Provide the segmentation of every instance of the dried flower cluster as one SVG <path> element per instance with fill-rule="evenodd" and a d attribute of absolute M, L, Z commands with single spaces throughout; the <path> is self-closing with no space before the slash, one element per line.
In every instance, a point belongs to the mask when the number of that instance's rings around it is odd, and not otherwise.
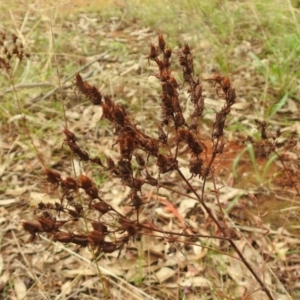
<path fill-rule="evenodd" d="M 93 181 L 84 174 L 77 178 L 71 176 L 64 178 L 55 170 L 45 169 L 46 181 L 52 186 L 52 190 L 57 190 L 60 196 L 60 201 L 53 204 L 40 202 L 36 209 L 37 219 L 23 223 L 23 227 L 30 232 L 32 242 L 38 234 L 45 232 L 56 241 L 67 243 L 72 243 L 82 246 L 90 246 L 104 252 L 112 252 L 122 248 L 134 234 L 159 230 L 153 223 L 144 223 L 139 221 L 139 212 L 144 204 L 143 190 L 145 185 L 161 188 L 160 177 L 167 173 L 174 171 L 181 173 L 178 158 L 179 154 L 189 159 L 191 175 L 205 178 L 209 175 L 211 166 L 216 156 L 222 153 L 224 143 L 220 142 L 224 132 L 225 121 L 235 100 L 235 93 L 228 78 L 218 75 L 207 80 L 215 82 L 217 94 L 226 99 L 226 105 L 217 113 L 211 136 L 214 142 L 212 158 L 207 159 L 207 149 L 201 138 L 198 127 L 204 108 L 204 99 L 202 95 L 202 85 L 199 79 L 194 76 L 193 57 L 189 46 L 185 45 L 181 51 L 179 58 L 179 62 L 182 67 L 184 81 L 189 85 L 188 91 L 193 105 L 193 111 L 188 119 L 184 118 L 182 104 L 179 100 L 179 85 L 172 73 L 171 66 L 172 50 L 167 47 L 161 34 L 158 39 L 158 46 L 151 44 L 148 59 L 155 62 L 158 68 L 158 73 L 154 75 L 160 80 L 162 89 L 161 96 L 161 106 L 162 110 L 161 121 L 157 126 L 157 137 L 152 137 L 146 134 L 133 123 L 124 106 L 115 102 L 108 96 L 103 94 L 94 86 L 83 80 L 80 74 L 76 74 L 76 88 L 94 104 L 102 107 L 103 114 L 101 118 L 109 120 L 114 129 L 119 156 L 117 160 L 107 157 L 104 162 L 98 157 L 91 157 L 87 151 L 82 149 L 75 134 L 67 128 L 63 129 L 65 137 L 63 142 L 82 162 L 87 162 L 98 165 L 103 172 L 109 172 L 113 177 L 117 177 L 123 185 L 130 188 L 129 201 L 133 209 L 131 213 L 124 216 L 100 197 L 102 193 Z M 63 229 L 83 218 L 89 224 L 88 231 L 78 228 L 71 232 Z M 99 213 L 97 222 L 89 218 L 90 211 Z M 158 176 L 153 176 L 149 170 L 153 170 L 153 164 L 160 170 Z M 110 214 L 112 223 L 103 218 L 106 214 Z M 138 172 L 134 171 L 138 165 Z"/>
<path fill-rule="evenodd" d="M 17 36 L 14 34 L 10 35 L 12 36 L 7 36 L 4 32 L 0 32 L 0 69 L 4 69 L 7 73 L 10 68 L 11 70 L 11 62 L 13 58 L 17 58 L 21 61 L 25 58 L 23 57 L 29 58 L 30 56 L 29 54 L 24 52 L 24 48 L 23 43 L 19 41 Z"/>
<path fill-rule="evenodd" d="M 115 132 L 115 143 L 118 147 L 118 158 L 114 159 L 108 156 L 104 160 L 97 156 L 91 156 L 81 145 L 75 133 L 65 127 L 63 145 L 68 147 L 80 160 L 82 164 L 95 164 L 103 172 L 119 180 L 122 185 L 131 189 L 127 200 L 133 209 L 125 215 L 119 212 L 103 199 L 101 190 L 92 179 L 83 174 L 78 177 L 70 176 L 63 178 L 61 174 L 55 170 L 45 169 L 46 180 L 59 195 L 61 202 L 51 203 L 40 202 L 37 206 L 35 212 L 37 216 L 34 220 L 23 222 L 23 228 L 30 233 L 32 242 L 40 234 L 45 233 L 55 241 L 63 243 L 71 243 L 84 247 L 89 247 L 97 252 L 109 253 L 122 250 L 127 243 L 138 234 L 152 234 L 156 232 L 163 233 L 170 244 L 180 236 L 192 241 L 202 235 L 193 234 L 185 229 L 180 233 L 163 231 L 151 221 L 140 218 L 145 202 L 144 196 L 147 186 L 153 186 L 159 189 L 165 187 L 162 179 L 167 178 L 168 173 L 173 171 L 203 208 L 207 218 L 214 223 L 218 233 L 212 237 L 226 240 L 259 283 L 270 299 L 273 299 L 265 285 L 239 250 L 223 222 L 218 219 L 204 201 L 204 189 L 200 192 L 194 190 L 192 182 L 194 176 L 203 179 L 203 187 L 213 172 L 213 165 L 217 157 L 223 153 L 225 143 L 223 138 L 226 120 L 236 99 L 236 94 L 229 78 L 218 74 L 205 80 L 214 83 L 217 96 L 225 101 L 223 107 L 215 113 L 215 118 L 210 135 L 212 147 L 208 150 L 204 142 L 205 136 L 201 136 L 199 128 L 205 105 L 205 101 L 202 92 L 202 85 L 198 77 L 194 75 L 193 55 L 189 46 L 184 44 L 179 56 L 179 63 L 182 68 L 182 79 L 188 87 L 188 91 L 193 107 L 189 115 L 184 115 L 184 104 L 179 99 L 180 90 L 177 80 L 173 75 L 171 67 L 172 49 L 168 48 L 162 35 L 159 35 L 157 45 L 151 44 L 148 60 L 156 63 L 158 71 L 155 75 L 161 84 L 160 104 L 161 108 L 161 118 L 157 125 L 157 135 L 153 137 L 147 134 L 133 121 L 123 105 L 115 102 L 111 97 L 103 94 L 94 86 L 83 80 L 80 74 L 76 74 L 75 83 L 76 89 L 94 104 L 102 108 L 102 119 L 107 119 Z M 279 131 L 270 143 L 265 123 L 258 122 L 264 143 L 263 147 L 264 155 L 268 155 L 280 145 L 275 140 L 279 135 Z M 186 178 L 181 172 L 180 157 L 189 162 L 190 178 Z M 12 52 L 21 59 L 24 54 L 20 49 Z M 269 150 L 265 150 L 267 142 Z M 6 38 L 2 34 L 2 41 Z M 156 169 L 157 173 L 152 172 Z"/>
<path fill-rule="evenodd" d="M 258 141 L 252 137 L 248 135 L 247 141 L 253 144 L 255 151 L 256 156 L 262 158 L 266 158 L 276 151 L 282 149 L 285 151 L 294 148 L 297 144 L 297 142 L 294 135 L 292 135 L 287 138 L 280 140 L 282 133 L 279 127 L 275 132 L 267 130 L 267 124 L 265 121 L 261 121 L 256 119 L 255 122 L 260 132 L 260 140 Z"/>
<path fill-rule="evenodd" d="M 258 140 L 248 135 L 246 142 L 250 142 L 253 146 L 255 153 L 255 157 L 260 158 L 268 158 L 271 154 L 275 154 L 278 159 L 283 167 L 284 171 L 281 177 L 273 179 L 274 184 L 279 187 L 292 187 L 296 192 L 299 197 L 300 191 L 298 182 L 299 175 L 299 168 L 298 164 L 294 164 L 293 158 L 292 161 L 287 153 L 293 149 L 295 149 L 297 145 L 296 134 L 294 133 L 289 134 L 288 137 L 284 137 L 279 127 L 275 131 L 267 130 L 268 124 L 264 121 L 254 119 L 260 133 L 260 137 Z"/>

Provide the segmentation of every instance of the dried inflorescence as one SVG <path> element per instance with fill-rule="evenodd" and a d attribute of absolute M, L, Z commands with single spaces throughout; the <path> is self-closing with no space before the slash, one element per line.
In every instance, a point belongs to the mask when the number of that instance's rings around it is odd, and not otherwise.
<path fill-rule="evenodd" d="M 188 44 L 184 45 L 179 55 L 179 63 L 182 68 L 184 83 L 188 84 L 188 90 L 193 108 L 189 116 L 184 116 L 184 103 L 179 99 L 180 91 L 178 82 L 172 72 L 171 65 L 172 50 L 167 47 L 163 36 L 159 34 L 157 46 L 150 44 L 149 61 L 154 61 L 158 68 L 158 73 L 154 75 L 161 81 L 161 105 L 162 113 L 161 121 L 157 126 L 157 137 L 149 136 L 134 123 L 123 105 L 115 102 L 108 96 L 103 94 L 94 86 L 83 80 L 80 74 L 76 74 L 75 82 L 76 88 L 94 104 L 102 107 L 102 119 L 107 119 L 113 127 L 116 135 L 115 144 L 120 157 L 114 158 L 107 156 L 103 162 L 98 156 L 92 157 L 87 149 L 83 149 L 77 136 L 68 127 L 63 130 L 64 135 L 63 146 L 67 146 L 78 158 L 83 163 L 89 163 L 97 165 L 101 172 L 118 179 L 123 186 L 127 186 L 130 190 L 126 203 L 133 208 L 124 215 L 112 207 L 104 198 L 100 188 L 91 178 L 84 174 L 77 177 L 71 176 L 64 177 L 55 170 L 45 169 L 46 181 L 59 196 L 61 202 L 49 203 L 40 202 L 34 211 L 37 215 L 36 220 L 23 222 L 24 229 L 30 232 L 32 242 L 38 234 L 45 233 L 56 241 L 84 246 L 89 246 L 103 252 L 112 252 L 120 249 L 133 237 L 138 233 L 149 232 L 149 228 L 141 221 L 139 217 L 144 205 L 148 203 L 143 196 L 147 186 L 164 187 L 160 182 L 160 178 L 169 172 L 180 172 L 180 166 L 178 160 L 181 156 L 189 161 L 189 167 L 191 175 L 206 179 L 210 173 L 210 169 L 216 156 L 222 153 L 225 144 L 219 140 L 223 137 L 226 118 L 235 100 L 235 92 L 232 87 L 229 79 L 218 74 L 207 80 L 215 82 L 217 95 L 226 100 L 224 107 L 217 113 L 212 132 L 213 154 L 209 160 L 207 154 L 208 150 L 204 142 L 205 136 L 200 136 L 199 130 L 205 102 L 202 93 L 202 85 L 198 77 L 194 75 L 193 55 Z M 82 226 L 80 220 L 85 220 L 89 225 L 87 230 Z M 158 176 L 151 175 L 157 169 Z"/>
<path fill-rule="evenodd" d="M 207 81 L 211 81 L 215 82 L 217 96 L 218 95 L 226 100 L 225 104 L 220 111 L 216 113 L 215 121 L 213 126 L 212 139 L 220 139 L 224 134 L 225 121 L 230 112 L 231 108 L 231 107 L 235 102 L 236 95 L 235 93 L 235 89 L 231 87 L 231 83 L 229 78 L 218 74 L 210 78 L 206 79 Z"/>
<path fill-rule="evenodd" d="M 88 82 L 84 81 L 83 80 L 79 73 L 77 73 L 76 76 L 76 83 L 75 81 L 76 86 L 80 92 L 86 96 L 94 105 L 101 105 L 102 103 L 102 96 L 98 89 L 95 87 L 90 85 Z"/>
<path fill-rule="evenodd" d="M 149 232 L 140 220 L 139 215 L 144 205 L 148 204 L 143 196 L 146 186 L 152 186 L 161 187 L 159 178 L 170 172 L 180 172 L 178 160 L 178 156 L 184 156 L 189 162 L 190 175 L 205 178 L 210 174 L 210 169 L 216 156 L 222 153 L 224 143 L 214 142 L 214 154 L 210 161 L 207 156 L 207 148 L 198 129 L 204 109 L 204 98 L 202 94 L 202 85 L 198 77 L 194 75 L 193 56 L 188 45 L 184 45 L 179 56 L 179 63 L 182 68 L 184 82 L 189 86 L 188 91 L 193 107 L 190 116 L 184 116 L 183 111 L 184 104 L 179 99 L 180 92 L 178 82 L 172 72 L 171 65 L 172 50 L 167 47 L 162 35 L 159 35 L 157 47 L 151 43 L 148 60 L 155 62 L 158 68 L 158 73 L 154 75 L 161 81 L 161 104 L 162 114 L 161 121 L 157 126 L 157 138 L 153 137 L 143 132 L 131 119 L 123 105 L 115 102 L 108 96 L 103 94 L 94 86 L 83 80 L 80 74 L 76 74 L 75 82 L 76 88 L 94 104 L 102 107 L 102 119 L 107 119 L 113 127 L 116 135 L 115 144 L 119 154 L 119 158 L 106 157 L 104 162 L 98 157 L 92 157 L 87 150 L 83 149 L 75 133 L 68 128 L 63 129 L 64 137 L 63 146 L 67 146 L 78 158 L 83 163 L 97 164 L 100 170 L 108 175 L 119 179 L 121 184 L 130 188 L 127 202 L 133 209 L 124 216 L 103 199 L 101 190 L 89 176 L 82 174 L 78 177 L 69 176 L 65 177 L 55 170 L 45 169 L 46 181 L 51 187 L 51 191 L 57 191 L 61 202 L 49 203 L 40 202 L 34 211 L 37 215 L 36 220 L 23 222 L 24 229 L 30 232 L 32 242 L 38 234 L 45 233 L 56 241 L 64 243 L 72 243 L 82 246 L 89 246 L 104 252 L 112 252 L 120 249 L 134 236 L 138 233 Z M 208 80 L 215 82 L 217 95 L 225 98 L 226 104 L 216 115 L 216 119 L 213 126 L 212 141 L 219 141 L 223 135 L 226 118 L 235 99 L 235 93 L 228 78 L 216 75 Z M 83 219 L 90 224 L 88 231 L 79 225 Z M 156 166 L 159 174 L 156 178 L 150 174 L 154 171 Z"/>
<path fill-rule="evenodd" d="M 90 177 L 84 174 L 77 176 L 63 176 L 55 170 L 45 168 L 46 183 L 59 195 L 60 202 L 48 203 L 40 202 L 35 209 L 36 219 L 22 222 L 24 229 L 30 233 L 30 241 L 34 241 L 38 235 L 44 233 L 55 241 L 63 243 L 70 243 L 95 250 L 97 254 L 101 252 L 108 253 L 119 251 L 119 256 L 123 247 L 138 234 L 152 234 L 158 232 L 166 237 L 166 241 L 170 243 L 186 240 L 193 240 L 201 235 L 171 232 L 165 232 L 149 220 L 142 219 L 141 214 L 144 206 L 152 202 L 146 200 L 147 187 L 160 189 L 165 188 L 171 190 L 179 196 L 185 192 L 170 188 L 167 184 L 173 174 L 176 181 L 180 181 L 188 193 L 192 193 L 202 207 L 206 217 L 215 224 L 216 236 L 210 237 L 226 239 L 266 292 L 268 291 L 263 283 L 247 262 L 232 239 L 226 227 L 224 213 L 221 221 L 215 216 L 204 200 L 205 183 L 210 177 L 214 178 L 214 165 L 217 157 L 222 154 L 225 148 L 224 133 L 226 120 L 236 99 L 236 93 L 228 77 L 217 74 L 205 80 L 214 83 L 217 95 L 224 103 L 220 110 L 215 112 L 215 117 L 211 130 L 200 134 L 200 128 L 205 108 L 202 83 L 194 73 L 193 55 L 189 46 L 185 44 L 179 54 L 179 64 L 182 69 L 183 84 L 188 86 L 187 91 L 193 108 L 188 111 L 184 102 L 180 98 L 180 86 L 172 71 L 171 59 L 174 52 L 166 46 L 163 36 L 159 35 L 157 45 L 151 44 L 148 60 L 156 63 L 159 72 L 155 74 L 161 85 L 160 103 L 161 109 L 161 118 L 157 125 L 155 135 L 147 134 L 133 121 L 123 105 L 114 101 L 111 97 L 102 94 L 98 89 L 82 79 L 81 75 L 77 72 L 75 80 L 76 89 L 94 104 L 102 108 L 102 119 L 108 120 L 116 136 L 112 145 L 118 152 L 118 156 L 107 156 L 102 161 L 99 156 L 92 157 L 87 149 L 83 149 L 77 136 L 68 128 L 64 129 L 63 146 L 68 147 L 83 165 L 88 163 L 96 165 L 98 172 L 112 178 L 117 178 L 121 185 L 127 187 L 129 192 L 125 202 L 131 209 L 124 214 L 110 205 L 101 189 Z M 279 130 L 273 135 L 268 134 L 266 122 L 257 121 L 261 134 L 262 142 L 250 141 L 256 145 L 258 156 L 267 156 L 280 147 L 292 147 L 293 139 L 285 143 L 277 141 L 281 134 Z M 193 188 L 193 177 L 201 177 L 203 186 L 201 194 Z M 190 176 L 189 180 L 182 172 L 182 166 L 189 166 Z M 7 62 L 10 58 L 6 51 L 6 60 L 0 61 L 2 68 L 9 68 Z M 21 59 L 24 55 L 21 50 L 16 50 L 12 53 Z M 0 33 L 3 42 L 6 38 Z"/>
<path fill-rule="evenodd" d="M 23 44 L 15 34 L 7 35 L 3 32 L 0 32 L 0 69 L 2 69 L 7 72 L 11 69 L 12 65 L 12 61 L 13 59 L 17 59 L 21 62 L 25 57 L 29 59 L 30 55 L 24 51 L 24 46 Z"/>
<path fill-rule="evenodd" d="M 255 122 L 260 133 L 260 139 L 257 140 L 250 136 L 247 137 L 247 142 L 249 142 L 253 145 L 255 152 L 256 157 L 261 158 L 268 158 L 271 154 L 276 152 L 281 149 L 285 152 L 294 148 L 298 144 L 293 134 L 288 137 L 282 137 L 282 133 L 279 128 L 273 131 L 267 129 L 268 125 L 266 121 L 262 121 L 255 119 Z"/>

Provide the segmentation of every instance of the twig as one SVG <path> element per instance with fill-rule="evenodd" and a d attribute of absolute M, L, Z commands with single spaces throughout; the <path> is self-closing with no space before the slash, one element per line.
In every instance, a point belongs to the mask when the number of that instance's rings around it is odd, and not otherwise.
<path fill-rule="evenodd" d="M 48 82 L 39 82 L 35 83 L 31 83 L 19 84 L 15 85 L 15 89 L 17 90 L 34 88 L 49 87 L 53 87 L 54 85 L 52 83 Z M 14 88 L 12 87 L 5 89 L 0 95 L 1 96 L 2 96 L 7 93 L 14 92 Z"/>
<path fill-rule="evenodd" d="M 230 237 L 227 237 L 230 244 L 241 260 L 254 277 L 260 285 L 263 291 L 266 293 L 270 300 L 275 300 L 273 297 L 271 293 L 264 283 L 256 273 L 250 264 L 245 258 L 239 249 L 234 242 Z M 209 207 L 207 206 L 202 197 L 200 197 L 196 191 L 191 185 L 188 180 L 187 180 L 179 169 L 177 169 L 177 171 L 182 179 L 183 179 L 190 188 L 191 190 L 195 195 L 208 214 L 209 216 L 217 226 L 221 233 L 222 232 L 226 237 L 226 230 L 215 217 L 213 213 Z M 206 178 L 204 178 L 203 186 L 202 190 L 202 194 L 204 194 L 204 190 L 205 186 Z"/>

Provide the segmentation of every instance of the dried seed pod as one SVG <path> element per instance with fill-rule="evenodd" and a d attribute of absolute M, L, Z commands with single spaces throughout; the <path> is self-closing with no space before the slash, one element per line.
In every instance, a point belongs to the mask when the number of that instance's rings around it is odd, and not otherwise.
<path fill-rule="evenodd" d="M 53 219 L 55 222 L 55 219 L 51 213 L 48 211 L 46 210 L 42 212 L 41 217 L 46 218 Z"/>
<path fill-rule="evenodd" d="M 33 234 L 40 232 L 43 232 L 43 229 L 41 223 L 36 219 L 29 221 L 24 221 L 21 223 L 24 229 L 30 233 Z"/>
<path fill-rule="evenodd" d="M 61 176 L 59 172 L 48 169 L 46 169 L 44 170 L 47 178 L 47 181 L 51 183 L 52 184 L 56 185 L 60 184 L 60 183 L 62 180 Z"/>
<path fill-rule="evenodd" d="M 89 154 L 85 151 L 81 150 L 75 142 L 67 141 L 64 142 L 69 146 L 69 147 L 72 151 L 73 152 L 79 156 L 80 160 L 84 161 L 88 161 L 90 158 L 89 159 Z"/>
<path fill-rule="evenodd" d="M 165 77 L 163 71 L 165 68 L 166 67 L 164 61 L 161 60 L 157 58 L 156 57 L 155 61 L 158 66 L 160 71 L 160 75 L 158 75 L 158 79 L 159 78 L 162 80 L 160 81 L 164 81 L 163 78 Z"/>
<path fill-rule="evenodd" d="M 59 213 L 64 211 L 64 208 L 60 203 L 56 202 L 54 204 L 54 208 L 52 209 L 54 209 Z"/>
<path fill-rule="evenodd" d="M 96 87 L 90 85 L 88 82 L 84 81 L 79 73 L 76 73 L 75 78 L 76 79 L 75 84 L 76 86 L 82 94 L 83 94 L 95 105 L 101 105 L 102 103 L 102 96 L 101 94 Z"/>
<path fill-rule="evenodd" d="M 103 234 L 107 234 L 108 233 L 108 229 L 106 225 L 105 225 L 101 222 L 95 221 L 91 221 L 91 224 L 93 228 L 95 231 L 99 231 L 103 233 Z"/>
<path fill-rule="evenodd" d="M 54 225 L 55 221 L 53 219 L 49 218 L 42 217 L 38 217 L 37 219 L 41 226 L 42 232 L 50 232 L 54 230 L 55 228 L 55 223 Z"/>
<path fill-rule="evenodd" d="M 236 95 L 235 90 L 234 88 L 230 88 L 227 93 L 226 96 L 226 100 L 229 106 L 232 106 L 235 102 Z"/>
<path fill-rule="evenodd" d="M 73 134 L 70 130 L 69 131 L 66 127 L 63 131 L 66 137 L 65 141 L 69 141 L 75 143 L 77 139 L 77 138 L 74 133 Z"/>
<path fill-rule="evenodd" d="M 104 253 L 112 253 L 117 250 L 117 245 L 111 242 L 104 242 L 103 244 L 102 242 L 101 249 Z"/>
<path fill-rule="evenodd" d="M 91 188 L 85 190 L 86 194 L 92 199 L 99 199 L 99 192 L 97 187 L 96 186 L 92 186 Z"/>
<path fill-rule="evenodd" d="M 115 106 L 112 112 L 113 117 L 115 122 L 119 124 L 119 125 L 123 127 L 125 123 L 125 116 L 124 111 L 119 105 L 115 105 Z"/>
<path fill-rule="evenodd" d="M 224 135 L 224 131 L 226 116 L 226 112 L 223 108 L 220 112 L 216 113 L 216 117 L 213 126 L 212 138 L 215 139 L 219 138 Z"/>
<path fill-rule="evenodd" d="M 105 103 L 103 103 L 102 108 L 102 115 L 101 119 L 106 119 L 112 122 L 113 120 L 113 110 L 110 106 Z"/>
<path fill-rule="evenodd" d="M 153 186 L 158 186 L 158 180 L 153 177 L 147 172 L 146 174 L 146 178 L 147 182 L 148 183 Z"/>
<path fill-rule="evenodd" d="M 102 103 L 102 96 L 98 89 L 94 86 L 93 86 L 89 89 L 87 98 L 95 105 L 101 105 Z"/>
<path fill-rule="evenodd" d="M 194 112 L 192 113 L 192 117 L 197 118 L 202 116 L 204 109 L 204 99 L 202 96 L 195 105 Z M 197 119 L 196 120 L 197 122 Z"/>
<path fill-rule="evenodd" d="M 141 154 L 137 153 L 134 154 L 134 155 L 136 158 L 136 160 L 139 166 L 144 167 L 145 165 L 145 161 Z"/>
<path fill-rule="evenodd" d="M 75 210 L 71 209 L 67 209 L 68 214 L 74 218 L 75 218 L 75 220 L 81 217 L 81 212 L 79 212 Z"/>
<path fill-rule="evenodd" d="M 207 166 L 203 168 L 202 173 L 202 178 L 206 178 L 209 174 L 210 172 L 210 168 Z"/>
<path fill-rule="evenodd" d="M 77 213 L 78 212 L 80 215 L 83 211 L 83 207 L 81 203 L 76 203 L 75 202 L 74 207 Z"/>
<path fill-rule="evenodd" d="M 121 224 L 123 229 L 124 228 L 127 232 L 129 236 L 131 236 L 135 235 L 138 231 L 140 227 L 139 226 L 137 223 L 129 219 L 124 218 L 120 218 L 119 220 L 120 226 Z"/>
<path fill-rule="evenodd" d="M 255 123 L 258 124 L 258 128 L 260 129 L 261 133 L 261 137 L 263 140 L 267 140 L 268 139 L 267 130 L 266 132 L 267 124 L 265 121 L 260 121 L 256 119 L 255 118 Z"/>
<path fill-rule="evenodd" d="M 80 91 L 81 92 L 84 94 L 87 92 L 86 89 L 85 83 L 82 78 L 80 74 L 78 73 L 76 73 L 75 75 L 76 83 L 75 81 L 76 86 Z"/>
<path fill-rule="evenodd" d="M 175 88 L 170 82 L 164 82 L 163 81 L 162 86 L 163 93 L 166 93 L 169 97 L 173 97 L 178 96 L 178 94 L 176 90 L 176 86 Z"/>
<path fill-rule="evenodd" d="M 98 202 L 91 204 L 91 207 L 100 212 L 102 215 L 106 213 L 110 210 L 111 210 L 111 207 L 107 204 L 105 202 L 101 201 L 102 202 Z"/>
<path fill-rule="evenodd" d="M 216 74 L 211 78 L 205 79 L 208 81 L 214 81 L 216 86 L 216 84 L 220 85 L 216 87 L 216 91 L 218 95 L 219 94 L 219 90 L 221 89 L 225 95 L 225 97 L 227 101 L 228 102 L 232 102 L 232 98 L 235 98 L 235 93 L 234 89 L 231 89 L 231 83 L 229 78 L 224 76 L 221 76 L 220 74 Z M 231 93 L 230 100 L 231 101 L 228 101 L 228 93 Z"/>
<path fill-rule="evenodd" d="M 190 163 L 190 169 L 189 169 L 192 174 L 197 176 L 198 175 L 202 175 L 202 171 L 203 161 L 201 158 L 197 158 L 196 160 L 192 160 Z"/>
<path fill-rule="evenodd" d="M 34 213 L 36 213 L 36 211 L 41 210 L 47 209 L 47 207 L 45 203 L 43 202 L 39 202 L 37 205 L 35 210 Z"/>
<path fill-rule="evenodd" d="M 134 191 L 132 192 L 130 197 L 131 197 L 132 202 L 132 206 L 133 206 L 137 209 L 143 205 L 143 202 L 140 196 L 138 195 L 136 190 L 132 190 Z"/>
<path fill-rule="evenodd" d="M 118 163 L 118 165 L 119 175 L 123 177 L 128 177 L 132 176 L 132 170 L 130 161 L 126 159 L 121 159 Z"/>
<path fill-rule="evenodd" d="M 158 137 L 159 141 L 163 143 L 165 146 L 167 143 L 167 135 L 164 131 L 161 125 L 159 125 L 158 128 Z"/>
<path fill-rule="evenodd" d="M 104 167 L 104 166 L 100 158 L 98 157 L 93 157 L 95 158 L 90 158 L 90 161 L 97 164 L 102 167 Z"/>
<path fill-rule="evenodd" d="M 92 180 L 87 176 L 82 174 L 80 177 L 80 187 L 85 190 L 87 190 L 94 186 L 94 184 Z"/>
<path fill-rule="evenodd" d="M 185 55 L 191 54 L 189 45 L 187 44 L 185 44 L 182 50 L 182 53 Z"/>
<path fill-rule="evenodd" d="M 87 235 L 79 234 L 72 234 L 72 240 L 71 242 L 84 247 L 88 246 L 89 242 L 88 237 Z"/>
<path fill-rule="evenodd" d="M 183 126 L 185 124 L 185 120 L 183 116 L 182 112 L 177 112 L 175 115 L 174 120 L 176 127 L 177 128 Z"/>
<path fill-rule="evenodd" d="M 165 56 L 166 58 L 170 58 L 172 55 L 172 49 L 169 48 L 165 50 Z"/>
<path fill-rule="evenodd" d="M 195 154 L 197 156 L 203 152 L 203 148 L 201 144 L 201 143 L 195 140 L 194 140 L 189 143 L 188 144 L 194 155 Z"/>
<path fill-rule="evenodd" d="M 106 157 L 106 161 L 108 170 L 112 170 L 116 169 L 116 166 L 114 161 L 110 157 Z"/>
<path fill-rule="evenodd" d="M 150 52 L 148 56 L 148 61 L 149 59 L 151 60 L 155 60 L 157 58 L 158 54 L 156 47 L 155 48 L 154 44 L 151 44 L 150 47 Z"/>
<path fill-rule="evenodd" d="M 159 34 L 158 39 L 158 46 L 161 51 L 164 52 L 165 46 L 165 41 L 162 34 Z"/>
<path fill-rule="evenodd" d="M 227 95 L 227 93 L 230 89 L 231 85 L 230 79 L 227 77 L 223 77 L 221 80 L 220 84 L 222 89 L 224 90 L 222 91 L 226 94 L 224 95 Z"/>
<path fill-rule="evenodd" d="M 139 140 L 141 146 L 146 150 L 149 154 L 156 155 L 159 149 L 159 141 L 154 139 L 150 139 L 150 138 L 143 141 L 143 145 Z"/>
<path fill-rule="evenodd" d="M 129 236 L 134 236 L 138 231 L 136 226 L 134 225 L 128 224 L 130 225 L 126 226 L 126 230 Z"/>
<path fill-rule="evenodd" d="M 118 140 L 120 149 L 121 157 L 125 159 L 131 160 L 132 153 L 134 149 L 135 144 L 134 139 L 131 135 L 127 134 L 125 135 L 123 135 L 119 136 Z"/>
<path fill-rule="evenodd" d="M 105 237 L 101 231 L 95 230 L 93 231 L 91 231 L 88 235 L 88 240 L 91 246 L 94 247 L 102 246 L 102 245 L 104 242 Z"/>
<path fill-rule="evenodd" d="M 67 177 L 63 180 L 62 180 L 61 184 L 62 188 L 66 190 L 66 191 L 73 190 L 74 190 L 74 191 L 78 189 L 78 183 L 76 179 L 72 177 Z"/>
<path fill-rule="evenodd" d="M 141 188 L 144 183 L 144 180 L 139 179 L 137 178 L 129 177 L 125 179 L 124 180 L 124 185 L 128 185 L 127 186 L 134 189 L 138 191 L 141 191 Z"/>
<path fill-rule="evenodd" d="M 159 154 L 157 160 L 157 165 L 159 168 L 160 173 L 162 173 L 163 174 L 173 170 L 176 168 L 176 162 L 173 157 L 170 156 L 168 157 L 163 156 L 165 155 Z"/>
<path fill-rule="evenodd" d="M 62 243 L 71 243 L 72 241 L 72 235 L 73 237 L 72 233 L 66 232 L 58 232 L 53 236 L 53 240 L 56 241 L 58 241 Z"/>
<path fill-rule="evenodd" d="M 186 56 L 182 55 L 180 55 L 179 59 L 179 63 L 182 67 L 186 67 L 188 64 Z M 188 80 L 184 80 L 188 82 L 190 81 Z"/>

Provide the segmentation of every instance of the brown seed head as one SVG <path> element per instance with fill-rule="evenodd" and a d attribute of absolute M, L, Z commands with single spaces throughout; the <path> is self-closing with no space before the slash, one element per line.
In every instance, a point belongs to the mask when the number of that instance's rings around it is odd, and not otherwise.
<path fill-rule="evenodd" d="M 94 187 L 94 185 L 91 179 L 85 175 L 82 174 L 80 177 L 80 187 L 85 190 L 87 190 L 91 188 L 93 185 Z"/>
<path fill-rule="evenodd" d="M 165 41 L 162 34 L 159 34 L 158 39 L 158 45 L 160 50 L 163 51 L 164 51 L 165 47 Z"/>
<path fill-rule="evenodd" d="M 52 184 L 58 184 L 62 181 L 61 176 L 59 172 L 48 169 L 46 169 L 44 170 L 47 178 L 47 181 L 51 183 Z"/>

